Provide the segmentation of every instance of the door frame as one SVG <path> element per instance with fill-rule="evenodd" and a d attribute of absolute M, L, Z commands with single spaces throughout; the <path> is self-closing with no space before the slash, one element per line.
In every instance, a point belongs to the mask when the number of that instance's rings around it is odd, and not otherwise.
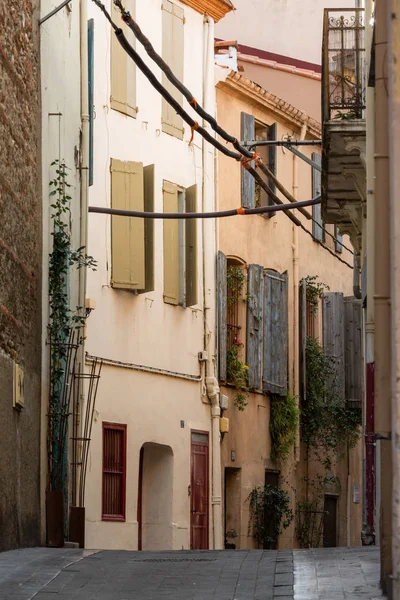
<path fill-rule="evenodd" d="M 208 431 L 194 429 L 190 429 L 190 491 L 191 489 L 189 506 L 190 514 L 190 549 L 193 549 L 192 518 L 193 487 L 192 480 L 193 482 L 193 458 L 192 447 L 193 443 L 192 438 L 192 434 L 196 434 L 207 435 L 207 442 L 194 442 L 207 448 L 206 475 L 205 479 L 206 485 L 206 494 L 207 498 L 206 507 L 206 545 L 209 550 L 209 514 L 210 496 L 209 469 L 210 451 L 209 453 L 210 432 Z"/>
<path fill-rule="evenodd" d="M 325 502 L 326 498 L 331 498 L 335 500 L 336 502 L 335 510 L 336 514 L 335 525 L 335 544 L 337 544 L 333 547 L 339 547 L 340 531 L 340 529 L 339 524 L 340 524 L 339 517 L 339 494 L 335 493 L 324 493 L 324 512 L 325 510 Z M 325 528 L 323 526 L 323 540 L 322 540 L 324 543 L 324 530 Z"/>

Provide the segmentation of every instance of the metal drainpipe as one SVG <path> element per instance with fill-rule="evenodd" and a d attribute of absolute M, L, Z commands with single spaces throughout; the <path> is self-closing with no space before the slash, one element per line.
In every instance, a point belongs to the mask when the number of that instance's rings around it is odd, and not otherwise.
<path fill-rule="evenodd" d="M 392 302 L 391 306 L 392 328 L 391 340 L 392 354 L 392 395 L 391 399 L 392 413 L 392 440 L 393 480 L 392 551 L 393 555 L 392 592 L 394 598 L 400 598 L 400 446 L 399 442 L 400 426 L 400 265 L 399 257 L 400 249 L 400 195 L 399 191 L 400 181 L 399 167 L 400 161 L 400 29 L 399 21 L 400 17 L 400 0 L 389 0 L 388 18 L 389 96 L 389 120 L 390 124 L 389 133 L 390 179 L 391 263 L 390 274 Z"/>
<path fill-rule="evenodd" d="M 204 219 L 202 223 L 203 243 L 203 278 L 204 300 L 204 344 L 208 357 L 206 364 L 206 385 L 207 395 L 211 404 L 211 432 L 212 442 L 211 446 L 212 460 L 212 509 L 213 549 L 223 549 L 222 514 L 222 491 L 221 468 L 220 431 L 220 392 L 215 372 L 216 334 L 216 320 L 215 299 L 216 295 L 215 282 L 215 242 L 214 221 Z M 204 60 L 203 105 L 206 111 L 210 113 L 214 110 L 210 97 L 214 88 L 213 70 L 214 58 L 214 21 L 206 15 L 204 22 Z M 213 210 L 214 183 L 209 174 L 213 172 L 214 164 L 214 155 L 209 146 L 203 138 L 202 146 L 203 164 L 203 211 Z M 211 130 L 207 123 L 203 121 L 203 127 Z"/>
<path fill-rule="evenodd" d="M 381 437 L 380 445 L 381 465 L 380 471 L 381 489 L 380 532 L 381 562 L 381 586 L 387 591 L 392 569 L 392 509 L 391 505 L 392 495 L 392 461 L 390 436 L 391 432 L 391 319 L 390 296 L 390 250 L 389 155 L 388 139 L 389 135 L 387 75 L 387 24 L 388 0 L 380 0 L 376 3 L 375 50 L 376 75 L 375 80 L 376 107 L 375 116 L 375 164 L 376 182 L 375 191 L 376 195 L 375 210 L 375 264 L 380 266 L 375 271 L 375 414 L 375 430 Z"/>
<path fill-rule="evenodd" d="M 293 280 L 293 330 L 294 334 L 293 347 L 294 351 L 293 362 L 293 388 L 297 406 L 299 403 L 300 389 L 299 366 L 299 244 L 298 227 L 293 224 L 292 229 Z M 293 154 L 293 173 L 292 194 L 296 200 L 298 197 L 298 157 Z M 300 432 L 298 426 L 296 434 L 295 455 L 296 462 L 300 461 Z M 304 140 L 307 132 L 307 118 L 305 114 L 304 116 L 300 134 L 300 140 Z"/>

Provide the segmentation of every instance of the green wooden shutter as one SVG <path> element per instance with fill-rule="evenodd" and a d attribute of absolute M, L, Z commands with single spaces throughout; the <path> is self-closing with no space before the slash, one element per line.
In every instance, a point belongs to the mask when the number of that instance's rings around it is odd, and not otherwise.
<path fill-rule="evenodd" d="M 249 368 L 248 373 L 248 380 L 250 389 L 261 389 L 262 340 L 263 308 L 263 291 L 264 269 L 261 265 L 251 264 L 248 268 L 248 288 L 247 311 L 246 342 L 246 361 Z"/>
<path fill-rule="evenodd" d="M 145 219 L 144 225 L 145 237 L 145 288 L 139 293 L 154 291 L 154 219 Z M 154 165 L 149 165 L 144 168 L 144 210 L 147 212 L 154 212 Z"/>
<path fill-rule="evenodd" d="M 164 302 L 175 305 L 179 305 L 180 293 L 180 281 L 179 240 L 179 220 L 174 219 L 164 220 L 163 228 L 164 268 Z M 163 186 L 163 200 L 165 212 L 178 212 L 178 190 L 177 185 L 164 181 Z"/>
<path fill-rule="evenodd" d="M 89 118 L 89 170 L 88 180 L 89 186 L 93 185 L 94 169 L 93 171 L 94 159 L 94 147 L 93 143 L 94 133 L 94 19 L 90 19 L 88 22 L 88 96 Z"/>
<path fill-rule="evenodd" d="M 145 289 L 145 277 L 144 224 L 143 219 L 115 216 L 111 216 L 112 269 L 111 284 L 114 288 L 134 290 Z M 142 163 L 127 162 L 111 159 L 111 200 L 112 208 L 130 210 L 144 211 L 143 177 L 143 167 Z"/>
<path fill-rule="evenodd" d="M 315 240 L 322 242 L 325 238 L 323 226 L 322 214 L 321 209 L 321 204 L 317 204 L 312 206 L 312 215 L 313 219 L 312 228 L 312 234 Z M 312 197 L 315 198 L 321 194 L 321 173 L 318 169 L 312 168 Z M 319 165 L 321 165 L 321 155 L 314 153 L 312 155 L 312 160 Z"/>
<path fill-rule="evenodd" d="M 264 392 L 278 394 L 283 396 L 287 394 L 288 382 L 288 280 L 287 274 L 281 274 L 268 270 L 265 272 L 264 287 L 264 330 L 263 341 L 264 353 L 263 376 L 263 388 Z"/>
<path fill-rule="evenodd" d="M 268 151 L 268 168 L 276 177 L 277 173 L 277 146 L 269 146 Z M 269 141 L 273 141 L 277 140 L 277 123 L 273 123 L 272 125 L 268 127 L 267 138 Z M 276 184 L 272 181 L 270 179 L 268 183 L 271 190 L 276 194 Z M 274 212 L 264 214 L 265 217 L 269 218 L 275 215 L 275 212 Z M 276 203 L 268 196 L 269 205 L 273 205 Z"/>
<path fill-rule="evenodd" d="M 342 253 L 343 249 L 342 240 L 342 236 L 340 233 L 339 227 L 336 224 L 334 227 L 335 247 L 336 252 L 341 253 Z"/>
<path fill-rule="evenodd" d="M 227 373 L 227 260 L 225 255 L 220 251 L 218 251 L 217 258 L 217 315 L 218 337 L 218 371 L 220 381 L 226 381 Z"/>
<path fill-rule="evenodd" d="M 306 281 L 301 281 L 299 288 L 299 363 L 300 385 L 300 392 L 301 400 L 304 406 L 306 400 L 306 352 L 307 330 L 307 308 L 306 285 Z"/>
<path fill-rule="evenodd" d="M 130 116 L 135 117 L 137 112 L 136 101 L 136 68 L 134 63 L 121 46 L 116 37 L 114 32 L 110 31 L 111 39 L 111 96 L 110 100 L 111 108 L 124 114 Z M 115 23 L 120 23 L 121 14 L 116 6 L 112 2 L 112 16 Z M 125 0 L 125 7 L 133 16 L 135 13 L 135 0 Z M 135 41 L 131 37 L 130 42 L 134 47 Z"/>
<path fill-rule="evenodd" d="M 346 297 L 344 300 L 345 322 L 345 397 L 349 405 L 361 408 L 362 403 L 363 385 L 362 337 L 362 302 L 352 297 Z"/>
<path fill-rule="evenodd" d="M 331 358 L 334 366 L 334 376 L 330 385 L 338 387 L 336 388 L 343 399 L 345 396 L 345 368 L 344 364 L 345 358 L 345 353 L 344 302 L 343 294 L 339 292 L 331 292 L 323 294 L 323 348 L 326 355 Z"/>
<path fill-rule="evenodd" d="M 184 74 L 184 12 L 182 8 L 174 4 L 168 0 L 163 0 L 162 9 L 162 56 L 165 61 L 179 80 L 183 82 Z M 168 103 L 165 99 L 162 99 L 162 131 L 183 140 L 184 131 L 183 120 Z M 162 84 L 180 105 L 183 106 L 183 96 L 171 82 L 167 79 L 166 75 L 162 72 Z"/>
<path fill-rule="evenodd" d="M 255 208 L 255 181 L 245 168 L 241 167 L 241 206 L 247 208 Z M 246 141 L 255 140 L 255 123 L 254 118 L 252 115 L 242 112 L 241 115 L 241 140 Z M 250 164 L 254 167 L 254 161 Z"/>
<path fill-rule="evenodd" d="M 185 264 L 186 268 L 185 276 L 186 298 L 186 306 L 192 306 L 197 304 L 197 219 L 187 219 L 185 222 L 185 234 L 186 256 Z M 194 185 L 186 189 L 186 212 L 197 212 L 197 185 Z"/>

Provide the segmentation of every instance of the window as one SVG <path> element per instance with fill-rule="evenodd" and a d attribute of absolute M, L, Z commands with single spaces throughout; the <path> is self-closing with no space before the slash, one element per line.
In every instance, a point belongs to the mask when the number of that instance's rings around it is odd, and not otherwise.
<path fill-rule="evenodd" d="M 137 219 L 129 217 L 111 216 L 111 245 L 112 261 L 111 284 L 113 288 L 142 292 L 148 292 L 154 290 L 154 221 L 150 219 Z M 120 161 L 111 159 L 111 202 L 112 208 L 153 212 L 154 208 L 154 165 L 143 167 L 142 163 Z"/>
<path fill-rule="evenodd" d="M 322 218 L 321 208 L 321 204 L 317 204 L 312 206 L 312 215 L 313 219 L 312 228 L 312 234 L 314 239 L 321 242 L 325 241 L 325 237 L 324 224 Z M 321 194 L 321 173 L 317 168 L 312 168 L 312 197 L 314 198 Z M 314 153 L 312 155 L 312 159 L 316 164 L 321 165 L 321 155 Z"/>
<path fill-rule="evenodd" d="M 343 249 L 342 240 L 342 236 L 340 232 L 339 228 L 336 224 L 334 227 L 335 247 L 336 252 L 341 253 L 342 253 Z"/>
<path fill-rule="evenodd" d="M 316 333 L 317 329 L 317 320 L 318 308 L 316 307 L 307 299 L 306 302 L 306 333 L 307 337 L 311 337 L 315 339 L 317 337 Z"/>
<path fill-rule="evenodd" d="M 179 80 L 183 82 L 184 58 L 184 12 L 182 8 L 174 4 L 168 0 L 163 0 L 162 7 L 162 56 L 165 61 Z M 184 132 L 183 120 L 169 104 L 165 99 L 162 99 L 162 131 L 176 137 L 182 141 Z M 162 84 L 180 105 L 183 105 L 183 96 L 171 82 L 167 79 L 166 75 L 162 72 Z"/>
<path fill-rule="evenodd" d="M 180 220 L 176 219 L 165 219 L 163 224 L 164 252 L 164 303 L 186 307 L 197 304 L 197 224 L 195 219 Z M 184 189 L 173 183 L 163 181 L 163 195 L 164 211 L 177 213 L 190 212 L 196 212 L 197 200 L 197 185 Z"/>
<path fill-rule="evenodd" d="M 241 337 L 243 317 L 241 307 L 245 292 L 246 273 L 243 264 L 234 259 L 228 259 L 227 262 L 227 352 L 231 349 L 234 344 L 243 343 Z"/>
<path fill-rule="evenodd" d="M 110 102 L 111 108 L 128 116 L 135 117 L 137 112 L 136 101 L 136 68 L 134 63 L 121 46 L 113 32 L 111 38 L 111 93 Z M 135 13 L 135 0 L 125 0 L 125 7 L 133 16 Z M 112 16 L 115 23 L 119 22 L 121 16 L 119 11 L 116 6 L 112 2 Z M 130 44 L 135 44 L 134 40 L 130 40 Z"/>
<path fill-rule="evenodd" d="M 102 520 L 125 520 L 126 490 L 126 425 L 107 423 L 103 423 L 103 474 L 102 507 Z"/>

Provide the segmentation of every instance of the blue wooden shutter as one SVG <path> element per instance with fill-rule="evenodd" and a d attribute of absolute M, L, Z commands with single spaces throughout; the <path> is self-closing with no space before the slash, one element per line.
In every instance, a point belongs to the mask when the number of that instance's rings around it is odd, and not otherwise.
<path fill-rule="evenodd" d="M 268 146 L 268 168 L 276 177 L 277 173 L 277 146 Z M 277 140 L 277 123 L 273 123 L 272 125 L 268 127 L 267 139 L 270 141 L 274 141 Z M 270 180 L 268 183 L 271 190 L 276 194 L 276 186 L 274 182 Z M 270 213 L 266 213 L 265 216 L 269 218 L 275 215 L 275 211 Z M 269 205 L 274 205 L 275 203 L 268 195 Z"/>
<path fill-rule="evenodd" d="M 363 388 L 362 345 L 362 305 L 361 300 L 358 300 L 353 297 L 346 297 L 344 300 L 345 322 L 345 395 L 347 403 L 351 406 L 361 408 Z"/>
<path fill-rule="evenodd" d="M 247 208 L 255 208 L 255 181 L 245 168 L 241 167 L 241 206 Z M 241 141 L 251 141 L 255 139 L 255 123 L 254 118 L 252 115 L 242 112 L 241 115 Z M 254 167 L 254 161 L 250 164 Z"/>
<path fill-rule="evenodd" d="M 312 234 L 315 240 L 322 242 L 325 238 L 323 224 L 321 209 L 321 204 L 316 204 L 318 205 L 313 205 L 312 210 L 313 223 L 312 224 Z M 312 168 L 312 197 L 315 198 L 321 194 L 321 173 L 318 169 Z M 321 165 L 321 155 L 314 153 L 312 155 L 312 160 L 319 165 Z"/>
<path fill-rule="evenodd" d="M 336 387 L 341 397 L 345 398 L 345 351 L 344 300 L 343 293 L 337 292 L 331 292 L 323 294 L 323 345 L 324 353 L 332 359 L 334 367 L 334 378 L 329 384 Z"/>
<path fill-rule="evenodd" d="M 342 236 L 337 225 L 335 225 L 334 233 L 335 241 L 335 248 L 336 252 L 341 253 L 342 253 L 343 249 L 342 240 Z"/>
<path fill-rule="evenodd" d="M 89 118 L 89 172 L 88 176 L 89 182 L 89 186 L 93 185 L 93 180 L 94 146 L 93 142 L 94 136 L 94 19 L 90 19 L 88 22 L 88 96 Z"/>
<path fill-rule="evenodd" d="M 248 373 L 248 381 L 250 389 L 261 389 L 261 374 L 262 352 L 262 326 L 263 304 L 263 288 L 264 270 L 262 266 L 254 264 L 248 266 L 248 288 L 247 311 L 246 344 L 246 361 L 249 368 Z"/>
<path fill-rule="evenodd" d="M 219 379 L 226 382 L 227 360 L 227 285 L 227 260 L 225 255 L 220 250 L 217 255 L 217 314 L 218 336 L 218 365 Z"/>
<path fill-rule="evenodd" d="M 284 396 L 287 394 L 288 380 L 288 278 L 286 274 L 280 274 L 273 271 L 267 270 L 265 274 L 264 285 L 264 332 L 263 339 L 264 353 L 263 376 L 263 391 Z"/>

